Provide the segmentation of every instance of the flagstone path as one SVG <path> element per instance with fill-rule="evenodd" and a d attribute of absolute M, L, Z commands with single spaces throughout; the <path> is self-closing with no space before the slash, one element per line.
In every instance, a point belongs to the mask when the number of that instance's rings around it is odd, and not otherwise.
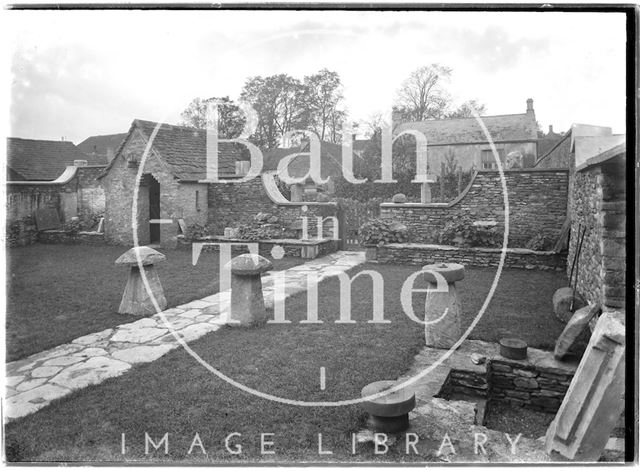
<path fill-rule="evenodd" d="M 77 338 L 71 342 L 7 364 L 6 369 L 5 422 L 33 413 L 53 401 L 79 389 L 102 382 L 109 378 L 119 376 L 131 368 L 133 364 L 151 362 L 180 346 L 175 334 L 188 343 L 218 329 L 229 320 L 230 290 L 225 291 L 169 309 L 155 315 Z M 307 289 L 307 277 L 315 275 L 318 282 L 337 275 L 365 262 L 364 252 L 339 251 L 280 272 L 267 272 L 262 278 L 264 298 L 267 306 L 273 306 L 274 299 L 283 299 Z M 284 289 L 276 293 L 275 277 L 284 280 Z"/>

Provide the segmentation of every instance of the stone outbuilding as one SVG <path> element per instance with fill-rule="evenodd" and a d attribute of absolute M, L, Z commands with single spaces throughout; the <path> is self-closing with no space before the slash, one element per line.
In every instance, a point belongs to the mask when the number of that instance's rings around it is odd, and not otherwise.
<path fill-rule="evenodd" d="M 208 183 L 201 183 L 206 177 L 206 131 L 193 128 L 152 122 L 136 119 L 101 177 L 106 194 L 105 237 L 111 244 L 134 245 L 132 220 L 135 220 L 139 245 L 159 245 L 165 248 L 174 248 L 177 243 L 177 237 L 183 229 L 194 224 L 205 225 L 208 221 Z M 219 178 L 236 176 L 236 162 L 244 160 L 242 146 L 222 142 L 218 144 Z M 137 214 L 132 218 L 136 191 Z M 151 139 L 157 127 L 155 138 Z"/>

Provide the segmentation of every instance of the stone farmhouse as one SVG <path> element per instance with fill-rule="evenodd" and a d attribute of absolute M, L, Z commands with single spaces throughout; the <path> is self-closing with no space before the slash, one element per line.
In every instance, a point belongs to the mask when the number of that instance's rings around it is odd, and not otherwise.
<path fill-rule="evenodd" d="M 109 242 L 127 245 L 133 245 L 132 209 L 135 202 L 138 245 L 154 244 L 175 245 L 177 235 L 182 232 L 181 225 L 206 224 L 208 220 L 208 184 L 199 182 L 206 179 L 206 131 L 192 128 L 158 123 L 136 119 L 111 161 L 99 178 L 105 190 L 106 197 L 105 220 L 105 236 Z M 231 178 L 240 176 L 236 171 L 236 162 L 244 160 L 242 147 L 226 143 L 219 143 L 219 178 Z M 157 126 L 157 132 L 147 153 L 145 151 Z M 156 222 L 161 219 L 167 222 Z"/>
<path fill-rule="evenodd" d="M 407 122 L 398 124 L 394 130 L 395 135 L 408 130 L 421 131 L 427 138 L 429 148 L 428 154 L 430 173 L 439 174 L 441 165 L 448 158 L 454 158 L 463 171 L 473 168 L 480 170 L 496 169 L 497 167 L 488 136 L 475 118 L 455 118 L 451 119 L 428 120 L 417 122 Z M 506 164 L 507 156 L 518 162 L 519 167 L 532 167 L 537 157 L 537 126 L 532 99 L 527 99 L 526 113 L 489 116 L 482 116 L 481 120 L 485 126 L 503 164 Z"/>

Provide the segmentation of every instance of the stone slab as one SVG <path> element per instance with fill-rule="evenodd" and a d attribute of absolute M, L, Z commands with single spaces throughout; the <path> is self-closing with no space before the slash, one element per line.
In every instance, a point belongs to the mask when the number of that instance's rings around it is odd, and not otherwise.
<path fill-rule="evenodd" d="M 554 356 L 559 359 L 565 357 L 582 332 L 587 328 L 592 318 L 601 312 L 601 307 L 597 304 L 591 304 L 577 310 L 571 317 L 560 336 L 557 340 L 554 351 Z"/>
<path fill-rule="evenodd" d="M 117 360 L 104 357 L 92 357 L 86 361 L 68 367 L 50 380 L 50 382 L 71 389 L 80 389 L 93 384 L 97 384 L 108 378 L 118 376 L 131 368 L 130 364 Z"/>

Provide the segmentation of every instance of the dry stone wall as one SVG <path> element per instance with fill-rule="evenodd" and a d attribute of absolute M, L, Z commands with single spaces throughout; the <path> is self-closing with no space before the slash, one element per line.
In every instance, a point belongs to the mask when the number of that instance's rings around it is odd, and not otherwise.
<path fill-rule="evenodd" d="M 567 214 L 568 180 L 568 169 L 521 169 L 504 171 L 509 203 L 509 247 L 523 247 L 527 240 L 536 234 L 544 231 L 559 232 Z M 412 234 L 412 242 L 431 244 L 437 243 L 439 235 L 448 221 L 464 219 L 473 221 L 495 220 L 499 230 L 504 229 L 505 217 L 505 209 L 502 184 L 499 172 L 482 170 L 478 172 L 466 191 L 459 199 L 449 204 L 404 204 L 382 203 L 381 208 L 381 217 L 400 222 L 408 226 Z"/>

